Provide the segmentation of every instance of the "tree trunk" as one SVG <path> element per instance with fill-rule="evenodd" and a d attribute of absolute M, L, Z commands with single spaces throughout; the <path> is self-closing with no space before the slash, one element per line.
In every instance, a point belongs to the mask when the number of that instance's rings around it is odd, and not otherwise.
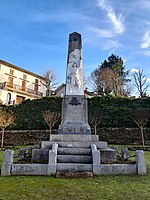
<path fill-rule="evenodd" d="M 52 139 L 50 138 L 51 136 L 52 128 L 50 126 L 49 131 L 49 139 Z"/>
<path fill-rule="evenodd" d="M 3 148 L 4 140 L 4 129 L 2 129 L 2 133 L 1 142 L 1 148 Z"/>
<path fill-rule="evenodd" d="M 140 127 L 140 129 L 142 137 L 142 143 L 143 147 L 145 147 L 144 138 L 144 134 L 143 127 Z"/>
<path fill-rule="evenodd" d="M 94 126 L 94 132 L 96 136 L 97 133 L 96 126 Z"/>

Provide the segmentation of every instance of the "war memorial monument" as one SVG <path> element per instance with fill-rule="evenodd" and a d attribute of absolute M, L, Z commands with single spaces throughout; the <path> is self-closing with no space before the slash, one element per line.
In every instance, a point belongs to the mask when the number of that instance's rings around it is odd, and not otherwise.
<path fill-rule="evenodd" d="M 31 161 L 30 163 L 26 162 L 26 163 L 13 162 L 13 151 L 9 150 L 6 150 L 1 172 L 1 175 L 5 176 L 12 175 L 43 175 L 61 177 L 90 177 L 94 175 L 109 174 L 137 174 L 144 175 L 146 172 L 146 168 L 143 151 L 136 151 L 136 158 L 134 163 L 130 164 L 117 163 L 117 152 L 115 149 L 109 148 L 107 142 L 99 141 L 99 135 L 91 135 L 91 129 L 88 123 L 88 111 L 87 100 L 84 95 L 84 84 L 82 60 L 82 48 L 81 35 L 76 32 L 69 34 L 68 54 L 66 76 L 66 93 L 63 99 L 62 106 L 62 116 L 61 123 L 59 127 L 58 134 L 50 135 L 50 141 L 43 141 L 41 144 L 41 148 L 34 148 L 30 151 Z M 22 156 L 22 159 L 25 160 L 25 152 Z"/>
<path fill-rule="evenodd" d="M 90 126 L 88 125 L 87 106 L 87 101 L 84 95 L 84 84 L 82 60 L 82 50 L 81 35 L 75 32 L 75 33 L 70 34 L 69 38 L 68 57 L 67 63 L 66 82 L 66 92 L 62 105 L 62 122 L 59 129 L 59 134 L 91 134 Z"/>

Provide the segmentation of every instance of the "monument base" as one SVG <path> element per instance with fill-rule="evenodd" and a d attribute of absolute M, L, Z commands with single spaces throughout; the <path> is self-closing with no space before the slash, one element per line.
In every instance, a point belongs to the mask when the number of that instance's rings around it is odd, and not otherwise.
<path fill-rule="evenodd" d="M 20 164 L 17 160 L 17 163 L 13 162 L 13 151 L 9 150 L 5 150 L 5 158 L 2 167 L 1 174 L 2 176 L 17 175 L 40 175 L 62 177 L 90 177 L 94 175 L 113 174 L 137 174 L 142 175 L 146 174 L 146 166 L 144 158 L 144 152 L 140 150 L 136 151 L 136 157 L 134 163 L 129 162 L 129 164 L 120 163 L 120 159 L 118 159 L 117 152 L 115 149 L 111 149 L 107 146 L 107 142 L 103 142 L 99 140 L 98 136 L 94 135 L 64 135 L 51 135 L 50 141 L 43 141 L 40 149 L 32 149 L 32 154 L 31 158 L 33 162 L 29 161 L 29 157 L 25 157 L 20 160 Z M 21 162 L 26 161 L 23 163 Z"/>
<path fill-rule="evenodd" d="M 89 124 L 88 125 L 87 103 L 87 99 L 82 95 L 66 95 L 62 103 L 62 121 L 58 131 L 58 134 L 91 134 L 91 130 Z"/>

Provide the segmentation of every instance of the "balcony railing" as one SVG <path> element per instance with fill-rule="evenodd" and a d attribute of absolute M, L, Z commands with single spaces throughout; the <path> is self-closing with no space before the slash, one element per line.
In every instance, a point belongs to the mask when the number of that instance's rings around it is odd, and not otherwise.
<path fill-rule="evenodd" d="M 1 82 L 0 85 L 0 89 L 10 89 L 16 92 L 19 91 L 17 92 L 22 92 L 28 95 L 30 94 L 42 97 L 43 95 L 44 94 L 38 91 L 36 91 L 32 89 L 24 87 L 14 84 L 12 84 L 8 82 Z"/>

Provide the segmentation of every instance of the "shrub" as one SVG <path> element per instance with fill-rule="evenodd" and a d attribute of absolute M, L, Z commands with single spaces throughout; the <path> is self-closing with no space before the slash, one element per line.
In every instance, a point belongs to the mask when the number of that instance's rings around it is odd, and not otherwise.
<path fill-rule="evenodd" d="M 129 128 L 136 127 L 136 125 L 131 117 L 131 113 L 135 110 L 143 108 L 150 108 L 150 98 L 140 99 L 121 97 L 104 96 L 102 97 L 94 97 L 90 99 L 88 99 L 88 110 L 90 111 L 95 110 L 99 110 L 103 113 L 103 117 L 98 127 L 107 127 L 114 127 L 112 128 L 119 127 L 124 128 L 128 127 Z M 42 97 L 44 98 L 33 100 L 27 100 L 18 105 L 9 107 L 14 113 L 16 117 L 15 121 L 14 122 L 10 127 L 9 125 L 9 129 L 32 130 L 43 129 L 47 129 L 47 125 L 42 115 L 43 110 L 44 111 L 49 110 L 52 112 L 57 112 L 61 113 L 61 109 L 62 99 L 61 97 Z M 55 124 L 54 128 L 58 129 L 59 123 L 60 125 L 60 120 Z M 150 122 L 146 123 L 146 127 L 150 127 Z"/>

